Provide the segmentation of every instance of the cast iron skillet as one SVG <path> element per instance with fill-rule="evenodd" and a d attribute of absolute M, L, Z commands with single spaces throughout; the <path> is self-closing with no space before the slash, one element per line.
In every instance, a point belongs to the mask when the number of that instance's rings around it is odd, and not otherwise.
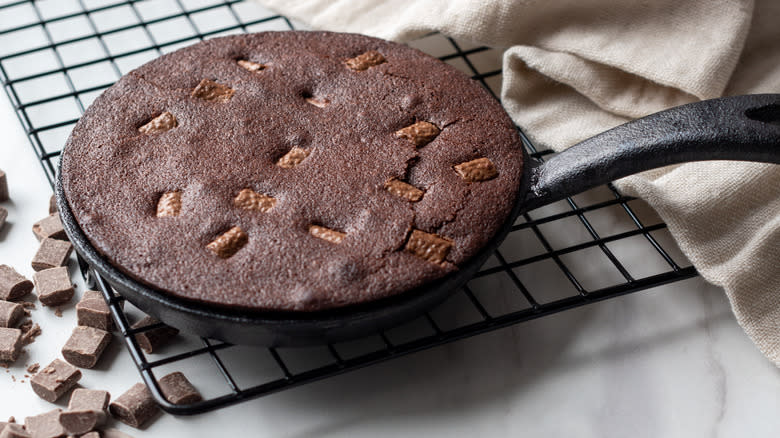
<path fill-rule="evenodd" d="M 478 254 L 449 276 L 420 288 L 387 299 L 340 309 L 309 313 L 281 312 L 239 312 L 182 300 L 140 284 L 118 270 L 100 255 L 86 238 L 72 214 L 58 177 L 56 189 L 57 203 L 65 230 L 78 253 L 118 292 L 143 311 L 180 330 L 233 343 L 272 346 L 301 346 L 340 341 L 369 334 L 415 318 L 442 300 L 469 280 L 503 240 L 519 214 L 634 173 L 676 163 L 705 160 L 740 160 L 780 164 L 780 93 L 731 97 L 700 102 L 673 108 L 620 126 L 584 141 L 542 163 L 525 156 L 523 181 L 511 214 L 501 229 Z"/>

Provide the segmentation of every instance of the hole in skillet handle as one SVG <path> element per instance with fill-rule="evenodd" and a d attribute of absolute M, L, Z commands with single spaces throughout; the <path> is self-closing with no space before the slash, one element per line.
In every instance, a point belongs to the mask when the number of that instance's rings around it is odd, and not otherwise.
<path fill-rule="evenodd" d="M 745 111 L 745 116 L 749 119 L 780 126 L 780 104 L 771 104 L 766 106 L 754 108 L 751 108 Z"/>

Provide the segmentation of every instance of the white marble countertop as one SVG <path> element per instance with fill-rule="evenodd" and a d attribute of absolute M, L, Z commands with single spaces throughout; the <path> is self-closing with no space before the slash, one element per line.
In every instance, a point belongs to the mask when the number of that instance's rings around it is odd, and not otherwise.
<path fill-rule="evenodd" d="M 191 417 L 160 416 L 142 432 L 117 423 L 113 425 L 135 436 L 190 437 L 194 436 L 323 437 L 474 436 L 617 437 L 776 437 L 780 431 L 780 371 L 760 354 L 737 324 L 722 291 L 696 278 L 584 307 L 464 340 L 207 414 Z M 9 211 L 8 222 L 0 233 L 0 263 L 11 265 L 28 277 L 33 274 L 29 262 L 38 246 L 30 227 L 46 213 L 51 189 L 7 98 L 0 98 L 0 168 L 7 172 L 12 200 L 3 204 Z M 44 366 L 56 357 L 75 324 L 74 304 L 64 307 L 62 318 L 41 306 L 31 314 L 44 332 L 8 372 L 0 368 L 0 421 L 11 415 L 18 420 L 59 407 L 38 398 L 30 388 L 25 366 L 37 362 Z M 119 394 L 141 378 L 117 336 L 94 370 L 84 370 L 81 385 Z M 629 268 L 642 270 L 654 264 L 638 246 L 615 243 L 621 259 L 633 262 Z M 606 276 L 581 256 L 568 261 L 571 269 L 598 279 Z M 550 291 L 563 287 L 556 277 L 522 278 Z M 470 59 L 480 69 L 501 61 L 485 52 Z M 597 227 L 620 228 L 617 219 L 607 215 L 592 218 Z M 561 245 L 589 237 L 551 232 Z M 84 289 L 73 259 L 70 266 L 79 296 Z M 252 375 L 254 363 L 246 360 L 237 365 L 241 375 Z M 435 51 L 430 42 L 420 41 L 418 47 Z M 499 86 L 495 77 L 488 80 L 490 87 Z M 116 38 L 111 44 L 133 43 Z M 75 27 L 58 30 L 69 34 Z"/>

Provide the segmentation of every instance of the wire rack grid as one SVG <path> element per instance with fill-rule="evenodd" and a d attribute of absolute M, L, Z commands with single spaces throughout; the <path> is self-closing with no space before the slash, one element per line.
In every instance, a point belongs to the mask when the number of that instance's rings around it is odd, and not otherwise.
<path fill-rule="evenodd" d="M 304 349 L 268 349 L 239 346 L 182 334 L 175 343 L 154 354 L 144 354 L 135 341 L 135 333 L 156 328 L 130 329 L 131 323 L 143 315 L 79 260 L 88 284 L 103 291 L 132 358 L 160 406 L 172 414 L 187 415 L 213 410 L 468 337 L 588 304 L 696 276 L 696 271 L 678 251 L 661 220 L 640 200 L 622 196 L 610 184 L 522 215 L 500 247 L 468 285 L 423 317 L 397 328 L 349 342 Z M 50 183 L 54 183 L 59 153 L 73 125 L 89 104 L 124 73 L 157 56 L 210 37 L 235 33 L 302 28 L 293 22 L 249 2 L 237 0 L 48 0 L 0 1 L 0 79 Z M 409 43 L 468 73 L 495 95 L 501 84 L 500 51 L 458 42 L 437 33 Z M 189 405 L 173 405 L 163 398 L 157 378 L 167 370 L 180 370 L 197 382 L 205 400 Z M 525 145 L 533 158 L 542 159 L 552 151 L 540 151 L 523 135 Z"/>

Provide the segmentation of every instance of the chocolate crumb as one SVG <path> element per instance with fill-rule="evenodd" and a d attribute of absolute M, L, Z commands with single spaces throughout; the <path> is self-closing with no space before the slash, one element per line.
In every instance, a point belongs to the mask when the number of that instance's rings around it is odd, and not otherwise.
<path fill-rule="evenodd" d="M 22 336 L 22 344 L 26 346 L 27 345 L 32 344 L 39 335 L 42 334 L 42 330 L 39 325 L 35 322 Z"/>
<path fill-rule="evenodd" d="M 35 363 L 27 367 L 27 372 L 34 374 L 38 372 L 40 367 L 39 363 Z"/>

